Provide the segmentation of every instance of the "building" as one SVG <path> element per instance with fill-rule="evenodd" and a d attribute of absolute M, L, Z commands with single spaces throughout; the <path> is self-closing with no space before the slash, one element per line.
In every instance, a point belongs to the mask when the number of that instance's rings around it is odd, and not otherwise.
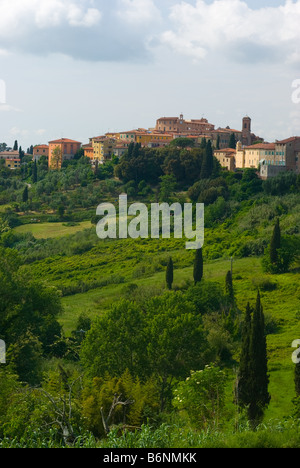
<path fill-rule="evenodd" d="M 157 120 L 155 130 L 159 132 L 163 132 L 179 134 L 181 133 L 196 134 L 198 135 L 213 131 L 215 127 L 209 123 L 207 119 L 199 119 L 185 120 L 182 114 L 178 117 L 162 117 Z"/>
<path fill-rule="evenodd" d="M 212 146 L 215 148 L 223 149 L 227 149 L 229 146 L 232 134 L 234 134 L 236 142 L 241 140 L 242 136 L 242 132 L 238 130 L 235 129 L 231 129 L 229 126 L 225 128 L 219 128 L 210 133 L 210 138 L 212 142 Z"/>
<path fill-rule="evenodd" d="M 100 136 L 91 138 L 90 141 L 90 145 L 92 146 L 93 150 L 93 159 L 94 161 L 98 160 L 98 162 L 103 163 L 108 160 L 111 160 L 114 154 L 114 150 L 116 142 L 116 140 L 112 138 L 108 138 L 108 137 L 104 135 L 105 136 Z"/>
<path fill-rule="evenodd" d="M 236 149 L 236 168 L 244 169 L 245 168 L 251 168 L 258 169 L 262 161 L 268 158 L 273 161 L 275 157 L 275 143 L 261 143 L 244 147 L 240 141 L 238 141 Z"/>
<path fill-rule="evenodd" d="M 300 172 L 300 137 L 290 137 L 290 138 L 283 140 L 275 142 L 275 146 L 276 160 L 279 161 L 279 165 L 285 165 L 287 170 L 292 170 L 299 174 Z"/>
<path fill-rule="evenodd" d="M 6 167 L 13 170 L 18 169 L 21 167 L 21 160 L 19 155 L 19 151 L 3 151 L 5 152 L 0 152 L 0 160 L 4 160 L 5 162 L 5 167 Z"/>
<path fill-rule="evenodd" d="M 5 167 L 6 167 L 13 170 L 18 169 L 21 167 L 21 160 L 18 151 L 7 151 L 3 152 L 0 152 L 0 160 L 4 160 L 5 162 Z"/>
<path fill-rule="evenodd" d="M 224 148 L 226 149 L 214 150 L 214 155 L 219 162 L 220 162 L 221 166 L 229 171 L 234 171 L 236 167 L 235 162 L 236 150 L 231 148 Z"/>
<path fill-rule="evenodd" d="M 41 157 L 44 156 L 48 159 L 49 155 L 49 146 L 47 145 L 36 145 L 33 149 L 33 160 L 37 162 L 38 162 Z"/>
<path fill-rule="evenodd" d="M 87 145 L 82 145 L 82 149 L 84 150 L 84 156 L 92 160 L 94 159 L 94 150 L 92 144 L 85 144 Z"/>
<path fill-rule="evenodd" d="M 80 150 L 81 146 L 81 142 L 76 141 L 71 139 L 61 138 L 62 139 L 54 140 L 49 142 L 49 160 L 48 164 L 50 169 L 60 169 L 64 161 L 73 159 L 76 153 Z"/>

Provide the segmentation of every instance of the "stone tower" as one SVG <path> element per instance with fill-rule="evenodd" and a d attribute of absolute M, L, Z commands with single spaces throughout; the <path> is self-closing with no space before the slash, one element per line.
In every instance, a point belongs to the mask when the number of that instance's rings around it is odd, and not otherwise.
<path fill-rule="evenodd" d="M 243 146 L 250 146 L 252 142 L 251 133 L 251 118 L 247 116 L 243 118 L 242 138 L 242 142 Z"/>

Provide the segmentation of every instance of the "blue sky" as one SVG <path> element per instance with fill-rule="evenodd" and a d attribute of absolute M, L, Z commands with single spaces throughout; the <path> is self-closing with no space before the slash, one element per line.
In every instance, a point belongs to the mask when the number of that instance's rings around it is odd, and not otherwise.
<path fill-rule="evenodd" d="M 12 145 L 16 138 L 24 149 L 33 144 L 44 143 L 63 136 L 87 143 L 89 138 L 110 131 L 127 130 L 138 127 L 151 128 L 159 117 L 183 114 L 187 118 L 205 117 L 217 127 L 229 125 L 240 130 L 242 117 L 247 114 L 252 118 L 252 131 L 270 141 L 300 134 L 300 104 L 291 103 L 292 82 L 300 76 L 300 1 L 258 0 L 92 0 L 0 0 L 0 79 L 6 82 L 6 102 L 0 104 L 0 140 Z"/>

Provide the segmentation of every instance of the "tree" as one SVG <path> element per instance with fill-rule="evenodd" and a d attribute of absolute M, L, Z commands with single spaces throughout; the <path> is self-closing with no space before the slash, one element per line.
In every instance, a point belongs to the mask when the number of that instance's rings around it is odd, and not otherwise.
<path fill-rule="evenodd" d="M 33 280 L 20 269 L 21 262 L 20 258 L 14 250 L 0 248 L 0 323 L 1 337 L 6 342 L 7 348 L 8 364 L 12 363 L 19 374 L 31 380 L 35 380 L 38 374 L 30 365 L 38 362 L 38 357 L 49 355 L 53 345 L 61 334 L 61 327 L 55 318 L 62 312 L 59 292 L 52 288 Z M 27 362 L 25 355 L 31 357 Z"/>
<path fill-rule="evenodd" d="M 251 315 L 251 309 L 248 303 L 246 312 L 246 316 L 243 328 L 242 347 L 237 385 L 237 391 L 236 398 L 239 406 L 247 409 L 248 419 L 254 429 L 262 419 L 265 409 L 268 405 L 271 398 L 268 392 L 269 378 L 268 373 L 267 350 L 263 309 L 261 302 L 260 294 L 258 291 L 256 305 Z"/>
<path fill-rule="evenodd" d="M 213 151 L 210 139 L 206 144 L 206 148 L 204 157 L 201 169 L 200 178 L 203 179 L 207 179 L 211 177 L 213 171 L 214 163 Z"/>
<path fill-rule="evenodd" d="M 25 152 L 23 151 L 21 145 L 19 148 L 19 157 L 21 161 L 22 161 L 25 155 Z"/>
<path fill-rule="evenodd" d="M 170 203 L 173 195 L 176 188 L 176 180 L 174 175 L 173 174 L 171 175 L 167 175 L 160 177 L 161 182 L 160 185 L 160 193 L 159 197 L 161 202 L 166 203 Z"/>
<path fill-rule="evenodd" d="M 236 385 L 236 402 L 239 407 L 247 408 L 250 400 L 249 390 L 250 392 L 250 343 L 251 329 L 252 315 L 253 311 L 248 302 L 246 309 L 245 317 L 244 321 L 242 325 L 242 342 L 240 359 L 237 382 Z"/>
<path fill-rule="evenodd" d="M 18 142 L 19 141 L 15 140 L 13 148 L 14 151 L 18 151 L 19 146 L 18 148 Z"/>
<path fill-rule="evenodd" d="M 194 281 L 195 285 L 201 281 L 203 277 L 203 255 L 202 248 L 196 250 L 194 262 L 194 268 L 193 273 Z"/>
<path fill-rule="evenodd" d="M 55 170 L 59 170 L 61 168 L 62 162 L 62 151 L 60 147 L 58 146 L 52 151 L 51 164 L 51 169 Z"/>
<path fill-rule="evenodd" d="M 231 271 L 228 271 L 225 282 L 225 292 L 231 304 L 235 303 L 234 302 L 234 293 L 233 284 L 232 275 Z"/>
<path fill-rule="evenodd" d="M 216 149 L 219 150 L 220 148 L 220 135 L 217 136 Z"/>
<path fill-rule="evenodd" d="M 249 391 L 248 395 L 249 399 L 247 409 L 248 413 L 248 417 L 252 427 L 256 427 L 262 419 L 264 412 L 270 401 L 270 396 L 268 392 L 269 377 L 268 374 L 267 349 L 266 341 L 264 315 L 259 291 L 258 291 L 256 305 L 253 314 L 251 329 L 249 348 Z"/>
<path fill-rule="evenodd" d="M 232 133 L 230 137 L 229 144 L 229 148 L 235 149 L 236 147 L 236 138 L 234 133 Z"/>
<path fill-rule="evenodd" d="M 195 145 L 195 140 L 190 138 L 187 138 L 181 137 L 173 140 L 171 142 L 169 146 L 171 146 L 179 148 L 183 148 L 194 147 Z"/>
<path fill-rule="evenodd" d="M 181 293 L 168 293 L 160 297 L 155 297 L 143 303 L 143 308 L 133 301 L 123 301 L 117 304 L 106 314 L 96 319 L 82 344 L 81 353 L 81 361 L 87 372 L 92 378 L 107 373 L 111 376 L 120 377 L 127 369 L 133 377 L 138 377 L 143 380 L 152 377 L 156 379 L 160 397 L 160 406 L 163 411 L 172 394 L 172 389 L 176 379 L 186 378 L 191 369 L 200 368 L 205 364 L 203 356 L 205 345 L 205 341 L 201 315 L 197 313 L 194 305 L 187 301 Z"/>
<path fill-rule="evenodd" d="M 37 168 L 37 164 L 36 159 L 33 164 L 32 179 L 33 183 L 36 183 L 38 181 Z"/>
<path fill-rule="evenodd" d="M 168 289 L 171 291 L 174 278 L 174 270 L 172 258 L 170 258 L 168 262 L 166 273 L 166 281 Z"/>
<path fill-rule="evenodd" d="M 207 365 L 202 371 L 191 371 L 190 377 L 179 384 L 174 393 L 173 405 L 180 410 L 186 411 L 192 423 L 198 428 L 207 428 L 207 424 L 213 424 L 214 427 L 218 427 L 220 417 L 225 404 L 226 375 L 224 371 L 217 367 Z"/>
<path fill-rule="evenodd" d="M 64 204 L 63 206 L 62 204 L 58 206 L 58 214 L 60 219 L 63 219 L 65 213 L 65 209 Z"/>
<path fill-rule="evenodd" d="M 278 263 L 278 250 L 280 249 L 281 245 L 281 232 L 279 219 L 277 217 L 276 223 L 274 227 L 270 245 L 270 262 L 275 265 L 279 264 Z"/>
<path fill-rule="evenodd" d="M 28 202 L 29 196 L 28 190 L 28 186 L 26 185 L 23 192 L 22 196 L 22 200 L 24 204 L 25 203 Z"/>

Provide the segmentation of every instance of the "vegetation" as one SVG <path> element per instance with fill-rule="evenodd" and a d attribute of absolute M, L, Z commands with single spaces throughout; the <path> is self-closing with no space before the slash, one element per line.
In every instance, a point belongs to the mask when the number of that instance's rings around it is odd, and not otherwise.
<path fill-rule="evenodd" d="M 291 344 L 298 336 L 299 321 L 300 183 L 299 175 L 287 173 L 263 182 L 252 169 L 232 173 L 223 171 L 213 157 L 210 142 L 203 141 L 199 147 L 183 139 L 161 149 L 131 145 L 122 160 L 115 159 L 93 169 L 81 153 L 72 161 L 63 163 L 61 170 L 48 171 L 46 162 L 42 157 L 36 165 L 28 159 L 17 172 L 0 167 L 0 337 L 7 345 L 7 365 L 0 365 L 0 447 L 190 448 L 203 447 L 299 447 L 299 365 L 293 365 Z M 124 191 L 132 201 L 177 203 L 196 202 L 205 203 L 205 240 L 203 248 L 195 252 L 185 249 L 185 239 L 132 239 L 100 240 L 96 234 L 96 206 L 103 201 L 115 202 Z"/>

